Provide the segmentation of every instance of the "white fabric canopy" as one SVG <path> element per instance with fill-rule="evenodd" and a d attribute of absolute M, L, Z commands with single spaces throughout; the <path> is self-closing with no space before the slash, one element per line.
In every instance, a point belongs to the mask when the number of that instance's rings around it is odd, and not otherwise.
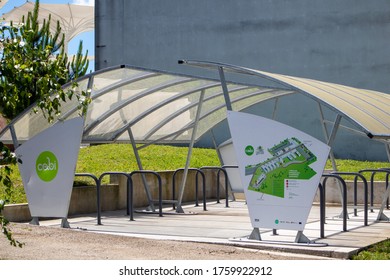
<path fill-rule="evenodd" d="M 0 0 L 0 9 L 9 1 L 7 0 Z"/>
<path fill-rule="evenodd" d="M 66 4 L 52 4 L 40 3 L 39 20 L 42 23 L 44 19 L 48 19 L 49 15 L 51 15 L 51 29 L 54 33 L 56 29 L 56 24 L 58 20 L 65 36 L 65 40 L 66 44 L 65 48 L 67 51 L 67 45 L 73 38 L 82 33 L 94 30 L 94 6 L 89 6 Z M 3 14 L 3 20 L 7 23 L 11 22 L 17 23 L 21 21 L 23 16 L 27 15 L 29 11 L 33 11 L 35 3 L 28 0 L 26 3 L 11 10 L 10 12 Z"/>

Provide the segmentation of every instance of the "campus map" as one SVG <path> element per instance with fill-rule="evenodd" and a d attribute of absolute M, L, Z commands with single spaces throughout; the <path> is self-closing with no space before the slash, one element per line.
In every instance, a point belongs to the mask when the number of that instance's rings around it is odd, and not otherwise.
<path fill-rule="evenodd" d="M 300 141 L 297 138 L 293 137 L 284 140 L 270 148 L 268 150 L 272 157 L 268 158 L 267 160 L 255 165 L 249 165 L 245 167 L 245 175 L 253 175 L 249 185 L 248 190 L 254 191 L 282 198 L 285 198 L 285 186 L 288 190 L 288 184 L 289 180 L 308 180 L 317 174 L 309 165 L 317 161 L 317 157 Z M 257 151 L 265 152 L 263 148 L 258 148 Z"/>

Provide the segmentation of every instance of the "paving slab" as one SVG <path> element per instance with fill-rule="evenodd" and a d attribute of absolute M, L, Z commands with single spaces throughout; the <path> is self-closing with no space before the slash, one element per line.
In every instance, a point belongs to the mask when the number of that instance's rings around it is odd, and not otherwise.
<path fill-rule="evenodd" d="M 368 221 L 368 226 L 364 226 L 363 212 L 358 212 L 357 216 L 353 215 L 352 210 L 347 221 L 347 231 L 343 231 L 343 224 L 340 216 L 342 209 L 336 206 L 326 207 L 325 237 L 320 239 L 320 210 L 319 205 L 314 204 L 311 211 L 303 234 L 309 241 L 301 243 L 296 242 L 297 231 L 260 229 L 261 240 L 253 240 L 248 238 L 253 229 L 250 222 L 247 206 L 243 200 L 229 201 L 229 207 L 226 207 L 224 200 L 220 203 L 212 202 L 207 202 L 207 211 L 204 211 L 202 206 L 187 205 L 183 207 L 185 213 L 177 213 L 171 208 L 164 208 L 162 218 L 158 214 L 140 210 L 135 212 L 133 222 L 124 211 L 118 211 L 102 212 L 102 225 L 97 225 L 97 219 L 95 214 L 70 217 L 68 219 L 69 224 L 72 229 L 101 233 L 146 238 L 210 243 L 289 253 L 304 254 L 326 258 L 347 259 L 368 246 L 390 238 L 390 221 L 377 221 L 377 211 L 369 212 Z M 40 221 L 40 226 L 61 227 L 61 219 Z M 390 218 L 390 210 L 385 209 L 384 214 Z"/>

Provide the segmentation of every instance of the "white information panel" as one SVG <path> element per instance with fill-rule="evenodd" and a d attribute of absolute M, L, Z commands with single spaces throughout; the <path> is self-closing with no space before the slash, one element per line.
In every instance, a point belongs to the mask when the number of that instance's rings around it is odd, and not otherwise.
<path fill-rule="evenodd" d="M 228 122 L 238 163 L 241 178 L 247 203 L 252 226 L 256 228 L 285 229 L 303 231 L 329 154 L 330 147 L 309 135 L 287 125 L 262 117 L 250 114 L 228 111 Z"/>
<path fill-rule="evenodd" d="M 72 189 L 75 171 L 81 140 L 83 129 L 83 118 L 78 117 L 73 119 L 58 123 L 47 129 L 29 140 L 15 150 L 16 156 L 21 159 L 22 163 L 18 163 L 32 217 L 56 217 L 63 218 L 67 217 Z"/>

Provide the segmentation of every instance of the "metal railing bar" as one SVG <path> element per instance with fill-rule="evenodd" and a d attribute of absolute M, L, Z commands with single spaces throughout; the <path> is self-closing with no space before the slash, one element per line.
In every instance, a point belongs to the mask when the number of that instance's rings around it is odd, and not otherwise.
<path fill-rule="evenodd" d="M 95 181 L 97 194 L 97 225 L 102 225 L 101 220 L 101 197 L 100 182 L 98 178 L 93 174 L 89 173 L 75 173 L 75 176 L 80 177 L 87 177 L 91 178 Z"/>
<path fill-rule="evenodd" d="M 358 177 L 363 181 L 364 185 L 364 225 L 367 226 L 368 224 L 368 187 L 366 178 L 360 173 L 352 172 L 331 172 L 331 174 L 342 175 L 351 175 L 355 176 L 355 180 L 357 183 L 356 177 Z M 345 185 L 345 181 L 343 179 L 343 181 Z M 345 188 L 345 193 L 346 191 L 346 186 Z M 356 205 L 353 206 L 356 207 Z"/>
<path fill-rule="evenodd" d="M 220 203 L 220 174 L 221 172 L 224 173 L 225 179 L 225 193 L 226 201 L 225 206 L 228 207 L 229 207 L 228 196 L 228 176 L 226 171 L 223 167 L 213 166 L 203 166 L 205 167 L 201 167 L 200 170 L 217 170 L 217 203 Z"/>
<path fill-rule="evenodd" d="M 129 174 L 124 172 L 116 172 L 113 171 L 109 172 L 105 172 L 100 175 L 99 180 L 99 184 L 101 185 L 102 178 L 108 175 L 121 175 L 126 177 L 127 179 L 127 193 L 126 200 L 127 208 L 126 206 L 127 211 L 127 215 L 131 216 L 130 217 L 130 221 L 134 221 L 134 216 L 133 197 L 133 186 L 131 180 L 131 178 Z"/>
<path fill-rule="evenodd" d="M 159 216 L 161 217 L 163 216 L 162 209 L 162 201 L 163 203 L 162 196 L 162 182 L 161 177 L 157 172 L 148 170 L 136 170 L 138 171 L 134 171 L 129 174 L 131 183 L 132 185 L 132 176 L 135 174 L 151 174 L 155 176 L 157 178 L 158 182 L 158 191 L 159 199 L 158 197 L 159 211 Z"/>
<path fill-rule="evenodd" d="M 196 178 L 195 176 L 196 181 L 195 186 L 195 206 L 199 206 L 198 191 L 198 174 L 201 174 L 202 178 L 202 182 L 203 200 L 203 210 L 206 211 L 207 211 L 206 200 L 206 187 L 205 178 L 204 171 L 203 173 L 200 169 L 194 168 L 189 168 L 188 171 L 195 171 L 196 173 Z M 183 171 L 186 169 L 182 168 L 178 168 L 180 169 L 175 170 L 172 176 L 172 199 L 175 200 L 176 193 L 175 188 L 175 181 L 176 176 L 179 171 Z M 175 205 L 173 203 L 173 209 L 175 209 Z"/>

